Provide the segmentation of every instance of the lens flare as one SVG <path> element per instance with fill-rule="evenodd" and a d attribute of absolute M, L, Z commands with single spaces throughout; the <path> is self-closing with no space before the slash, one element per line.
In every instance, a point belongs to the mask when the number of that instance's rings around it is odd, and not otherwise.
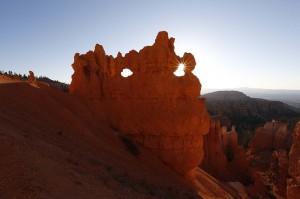
<path fill-rule="evenodd" d="M 182 63 L 179 64 L 177 69 L 174 73 L 175 76 L 184 76 L 185 74 L 184 69 L 185 71 L 185 65 Z"/>

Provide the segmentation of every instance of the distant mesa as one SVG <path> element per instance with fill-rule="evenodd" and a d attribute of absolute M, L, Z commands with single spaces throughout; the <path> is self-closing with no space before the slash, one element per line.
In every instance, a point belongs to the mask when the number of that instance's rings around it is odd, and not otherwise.
<path fill-rule="evenodd" d="M 70 87 L 70 93 L 82 97 L 91 99 L 96 102 L 104 105 L 108 120 L 115 129 L 129 136 L 136 141 L 159 156 L 163 162 L 171 167 L 184 176 L 190 170 L 198 166 L 203 158 L 203 137 L 209 130 L 209 116 L 206 110 L 204 99 L 199 100 L 201 85 L 198 79 L 192 72 L 196 65 L 195 57 L 189 53 L 185 53 L 182 58 L 175 54 L 174 39 L 169 37 L 167 32 L 163 31 L 158 33 L 153 45 L 145 47 L 138 52 L 133 49 L 124 56 L 120 53 L 115 57 L 106 54 L 103 47 L 97 43 L 94 50 L 81 55 L 77 53 L 74 57 L 72 81 Z M 184 64 L 184 75 L 179 77 L 175 76 L 174 73 L 180 64 Z M 121 73 L 127 71 L 124 69 L 129 69 L 133 74 L 129 78 L 124 78 Z"/>
<path fill-rule="evenodd" d="M 223 100 L 227 101 L 242 100 L 247 100 L 251 98 L 249 97 L 243 93 L 238 91 L 215 91 L 217 92 L 208 93 L 203 95 L 203 97 L 207 98 L 209 100 Z"/>

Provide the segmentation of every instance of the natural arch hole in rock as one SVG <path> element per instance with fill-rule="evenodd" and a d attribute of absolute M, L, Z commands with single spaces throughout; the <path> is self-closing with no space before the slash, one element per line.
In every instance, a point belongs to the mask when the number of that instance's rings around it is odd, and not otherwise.
<path fill-rule="evenodd" d="M 184 68 L 185 70 L 185 66 L 182 62 L 181 64 L 179 64 L 177 69 L 174 73 L 175 76 L 184 76 L 185 75 Z"/>
<path fill-rule="evenodd" d="M 132 75 L 133 73 L 130 69 L 126 68 L 122 70 L 124 71 L 121 72 L 121 75 L 125 78 L 126 78 Z"/>

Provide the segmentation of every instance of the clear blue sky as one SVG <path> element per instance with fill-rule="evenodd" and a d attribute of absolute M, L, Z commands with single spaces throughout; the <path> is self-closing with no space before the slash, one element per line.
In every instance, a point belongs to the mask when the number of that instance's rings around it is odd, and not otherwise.
<path fill-rule="evenodd" d="M 168 31 L 170 36 L 175 37 L 175 50 L 181 56 L 185 51 L 193 53 L 197 62 L 197 68 L 194 72 L 199 78 L 204 88 L 225 88 L 246 87 L 292 89 L 300 89 L 300 0 L 205 0 L 183 1 L 173 0 L 105 0 L 101 1 L 55 0 L 0 0 L 0 70 L 11 70 L 22 74 L 32 70 L 38 75 L 44 75 L 65 82 L 71 82 L 73 56 L 76 52 L 83 53 L 93 49 L 96 43 L 103 44 L 107 54 L 116 55 L 119 50 L 123 55 L 132 49 L 140 50 L 143 46 L 152 44 L 158 32 L 162 30 Z"/>

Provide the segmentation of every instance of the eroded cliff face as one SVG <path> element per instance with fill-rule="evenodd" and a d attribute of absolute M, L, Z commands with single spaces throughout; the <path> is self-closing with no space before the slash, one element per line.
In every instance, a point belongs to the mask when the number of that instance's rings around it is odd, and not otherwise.
<path fill-rule="evenodd" d="M 227 131 L 227 127 L 220 127 L 220 121 L 212 119 L 210 124 L 210 130 L 208 134 L 204 136 L 204 153 L 205 151 L 204 159 L 201 165 L 202 168 L 212 175 L 224 181 L 239 181 L 247 186 L 252 183 L 252 173 L 248 169 L 248 163 L 245 156 L 245 152 L 243 148 L 238 144 L 238 139 L 236 131 L 233 125 L 231 131 Z"/>
<path fill-rule="evenodd" d="M 169 38 L 167 32 L 160 32 L 157 36 L 155 42 L 152 46 L 147 46 L 138 52 L 133 50 L 123 56 L 119 52 L 117 57 L 107 56 L 102 46 L 97 44 L 94 51 L 90 51 L 83 55 L 75 54 L 73 66 L 74 71 L 70 88 L 70 92 L 75 95 L 99 101 L 105 107 L 104 111 L 112 127 L 125 134 L 152 151 L 160 157 L 164 163 L 169 165 L 178 172 L 184 175 L 190 170 L 199 165 L 203 158 L 203 137 L 209 130 L 209 116 L 205 107 L 205 99 L 199 100 L 201 85 L 197 77 L 192 74 L 196 64 L 193 54 L 185 53 L 182 58 L 176 55 L 174 49 L 174 38 Z M 173 74 L 180 63 L 185 63 L 185 75 L 179 78 Z M 134 73 L 127 78 L 121 77 L 121 71 L 126 68 L 130 69 Z"/>
<path fill-rule="evenodd" d="M 290 175 L 292 178 L 288 180 L 287 185 L 287 198 L 291 199 L 295 199 L 300 197 L 300 122 L 298 122 L 295 128 L 294 133 L 294 137 L 293 142 L 289 155 L 289 167 L 288 171 Z"/>
<path fill-rule="evenodd" d="M 288 150 L 290 147 L 292 138 L 287 130 L 287 125 L 279 122 L 271 121 L 273 122 L 267 122 L 264 126 L 257 129 L 256 132 L 255 137 L 251 140 L 249 144 L 249 148 L 247 152 L 249 154 L 253 154 L 264 151 L 269 150 L 271 150 L 270 151 L 283 149 Z"/>
<path fill-rule="evenodd" d="M 257 129 L 255 137 L 251 141 L 247 153 L 249 156 L 247 157 L 251 163 L 252 168 L 263 174 L 263 180 L 266 188 L 272 192 L 276 197 L 299 198 L 300 196 L 300 184 L 297 180 L 299 177 L 299 170 L 298 162 L 300 158 L 300 123 L 297 124 L 294 131 L 294 137 L 287 129 L 287 125 L 279 122 L 271 121 L 273 122 L 268 122 L 262 127 Z M 290 152 L 288 156 L 288 151 Z"/>

